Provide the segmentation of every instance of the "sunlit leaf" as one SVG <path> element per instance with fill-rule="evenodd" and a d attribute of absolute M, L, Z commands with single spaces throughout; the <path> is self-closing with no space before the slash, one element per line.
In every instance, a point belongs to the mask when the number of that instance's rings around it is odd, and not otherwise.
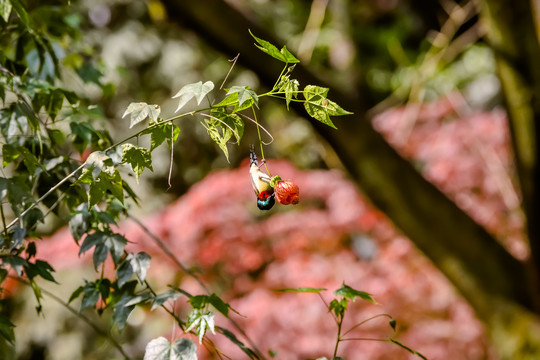
<path fill-rule="evenodd" d="M 175 300 L 182 294 L 174 290 L 170 290 L 166 292 L 156 295 L 153 302 L 151 309 L 151 311 L 160 306 L 164 304 L 167 300 L 172 299 L 170 300 Z"/>
<path fill-rule="evenodd" d="M 129 164 L 136 176 L 137 182 L 139 177 L 143 172 L 146 167 L 153 172 L 152 163 L 152 159 L 150 151 L 141 147 L 136 146 L 131 144 L 122 144 L 123 156 L 123 161 Z"/>
<path fill-rule="evenodd" d="M 91 249 L 91 248 L 95 246 L 93 258 L 94 266 L 96 268 L 105 261 L 108 253 L 110 253 L 115 264 L 117 264 L 121 257 L 127 241 L 122 235 L 110 232 L 102 231 L 97 231 L 87 236 L 86 236 L 80 247 L 79 254 L 80 255 Z"/>
<path fill-rule="evenodd" d="M 156 105 L 149 105 L 143 102 L 137 103 L 131 103 L 123 114 L 122 118 L 129 114 L 130 116 L 130 128 L 143 121 L 148 118 L 156 123 L 161 112 L 160 106 Z"/>
<path fill-rule="evenodd" d="M 3 21 L 8 22 L 10 14 L 11 14 L 12 6 L 10 0 L 0 0 L 0 16 L 5 20 Z"/>
<path fill-rule="evenodd" d="M 29 26 L 30 19 L 26 10 L 20 1 L 21 0 L 10 0 L 11 3 L 20 20 L 22 21 L 25 26 Z"/>
<path fill-rule="evenodd" d="M 248 86 L 233 86 L 228 90 L 227 95 L 230 95 L 236 93 L 238 94 L 238 104 L 234 111 L 236 112 L 246 108 L 253 104 L 258 108 L 258 97 L 256 93 Z M 245 105 L 249 104 L 249 106 Z"/>
<path fill-rule="evenodd" d="M 356 297 L 359 297 L 363 299 L 373 303 L 377 303 L 372 297 L 369 293 L 362 291 L 357 290 L 352 288 L 344 283 L 343 283 L 341 288 L 336 290 L 334 293 L 337 296 L 341 296 L 345 298 L 352 299 L 350 300 L 355 301 Z"/>
<path fill-rule="evenodd" d="M 182 338 L 177 340 L 171 344 L 169 342 L 165 337 L 159 337 L 152 340 L 147 344 L 145 349 L 144 360 L 197 360 L 197 353 L 196 355 L 197 348 L 196 344 L 192 341 L 186 338 Z"/>
<path fill-rule="evenodd" d="M 153 126 L 144 131 L 143 134 L 150 134 L 151 138 L 151 144 L 150 151 L 152 151 L 159 146 L 166 140 L 167 140 L 170 149 L 172 142 L 176 141 L 178 137 L 180 132 L 180 128 L 176 125 L 171 123 L 167 123 L 156 126 Z"/>
<path fill-rule="evenodd" d="M 333 101 L 331 101 L 326 97 L 329 89 L 313 85 L 309 85 L 304 88 L 304 96 L 306 100 L 304 106 L 309 115 L 315 119 L 335 129 L 336 128 L 329 116 L 337 116 L 351 114 L 353 114 L 343 109 Z"/>
<path fill-rule="evenodd" d="M 299 83 L 296 79 L 290 80 L 288 79 L 280 86 L 279 91 L 286 93 L 285 94 L 286 104 L 288 111 L 289 109 L 289 105 L 292 100 L 292 97 L 297 98 L 298 91 L 299 87 Z"/>
<path fill-rule="evenodd" d="M 186 333 L 196 328 L 198 337 L 200 343 L 202 343 L 202 339 L 207 330 L 210 330 L 215 335 L 214 324 L 214 314 L 209 311 L 202 311 L 198 309 L 195 309 L 188 314 L 187 326 Z"/>
<path fill-rule="evenodd" d="M 135 273 L 141 282 L 145 280 L 147 271 L 149 267 L 150 263 L 150 256 L 144 252 L 140 252 L 136 254 L 129 253 L 119 266 L 116 271 L 118 279 L 118 284 L 121 288 L 127 281 L 129 281 L 134 273 Z"/>
<path fill-rule="evenodd" d="M 333 311 L 337 318 L 338 317 L 343 317 L 348 305 L 347 299 L 345 298 L 340 299 L 342 300 L 333 299 L 330 303 L 328 309 L 329 312 Z"/>
<path fill-rule="evenodd" d="M 285 46 L 279 51 L 276 46 L 265 40 L 261 39 L 257 37 L 249 30 L 249 32 L 254 39 L 256 40 L 257 44 L 255 44 L 259 49 L 271 56 L 283 62 L 288 63 L 296 63 L 301 62 L 289 52 Z"/>
<path fill-rule="evenodd" d="M 179 102 L 178 106 L 175 112 L 177 112 L 190 100 L 195 97 L 198 105 L 200 105 L 201 102 L 208 93 L 213 90 L 214 86 L 213 82 L 207 80 L 203 85 L 202 81 L 198 81 L 200 82 L 185 85 L 171 98 L 178 98 Z"/>

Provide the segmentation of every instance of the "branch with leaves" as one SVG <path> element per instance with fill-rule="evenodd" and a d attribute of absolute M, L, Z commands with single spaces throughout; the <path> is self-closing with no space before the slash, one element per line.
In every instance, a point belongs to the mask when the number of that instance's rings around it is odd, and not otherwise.
<path fill-rule="evenodd" d="M 73 291 L 65 306 L 74 311 L 70 303 L 80 298 L 79 313 L 91 308 L 100 313 L 111 310 L 113 324 L 120 330 L 124 329 L 128 318 L 136 306 L 150 306 L 151 311 L 160 308 L 173 318 L 174 322 L 184 333 L 196 336 L 201 344 L 213 349 L 218 357 L 224 356 L 207 336 L 208 332 L 222 334 L 241 349 L 250 359 L 265 359 L 263 355 L 229 316 L 233 309 L 214 292 L 193 295 L 176 286 L 160 293 L 154 291 L 146 278 L 151 259 L 145 252 L 132 253 L 125 250 L 128 239 L 114 230 L 120 219 L 130 216 L 126 201 L 139 202 L 136 194 L 125 180 L 125 167 L 130 168 L 138 181 L 145 169 L 152 171 L 152 152 L 165 142 L 171 151 L 181 132 L 175 121 L 186 117 L 197 118 L 228 160 L 230 142 L 240 143 L 244 135 L 245 119 L 256 125 L 262 161 L 265 166 L 263 133 L 274 139 L 258 120 L 259 100 L 265 96 L 284 101 L 286 108 L 293 102 L 302 103 L 311 117 L 335 129 L 331 117 L 352 114 L 328 98 L 329 89 L 313 85 L 301 86 L 293 76 L 294 64 L 300 62 L 285 46 L 280 49 L 250 32 L 258 48 L 284 65 L 271 90 L 260 95 L 248 86 L 236 85 L 223 89 L 224 84 L 215 92 L 215 84 L 210 81 L 187 84 L 172 97 L 178 100 L 177 113 L 194 99 L 199 107 L 207 99 L 208 105 L 195 110 L 163 118 L 160 105 L 138 102 L 129 104 L 122 117 L 129 117 L 129 129 L 145 124 L 144 128 L 115 143 L 106 130 L 95 128 L 91 123 L 102 116 L 93 105 L 73 92 L 53 84 L 55 79 L 61 80 L 62 66 L 71 66 L 84 82 L 92 82 L 104 89 L 107 85 L 87 74 L 100 72 L 87 62 L 66 65 L 57 60 L 53 47 L 69 43 L 64 36 L 56 38 L 51 34 L 65 34 L 68 24 L 55 20 L 67 14 L 67 7 L 58 7 L 44 14 L 39 7 L 28 12 L 20 1 L 10 0 L 0 10 L 3 21 L 10 24 L 10 33 L 1 33 L 15 42 L 34 43 L 37 53 L 37 66 L 31 67 L 26 57 L 14 52 L 1 57 L 0 97 L 4 106 L 0 110 L 0 132 L 2 136 L 2 166 L 9 169 L 9 176 L 0 176 L 0 190 L 2 230 L 0 234 L 0 285 L 11 271 L 26 278 L 34 293 L 38 312 L 42 311 L 41 301 L 43 294 L 51 294 L 36 284 L 37 276 L 55 283 L 54 270 L 48 262 L 36 258 L 38 242 L 25 239 L 39 236 L 36 225 L 51 213 L 58 214 L 61 209 L 70 213 L 69 227 L 74 240 L 79 246 L 79 255 L 90 253 L 97 277 L 94 281 L 87 280 Z M 161 337 L 148 342 L 144 359 L 196 359 L 197 345 L 186 337 L 170 341 Z M 276 176 L 271 177 L 267 167 L 264 179 L 271 188 L 276 190 L 276 198 L 283 204 L 298 202 L 298 188 Z M 349 298 L 366 294 L 349 288 L 335 294 L 343 297 L 341 301 L 329 303 L 329 311 L 334 311 L 340 327 Z M 12 322 L 0 313 L 0 341 L 15 342 Z M 216 314 L 229 318 L 251 347 L 246 346 L 232 331 L 214 324 Z M 182 298 L 191 309 L 184 319 L 166 304 L 176 304 Z M 38 19 L 49 19 L 42 35 L 30 31 Z M 105 276 L 105 265 L 110 257 L 115 274 L 110 277 Z M 149 148 L 139 146 L 137 139 L 149 136 Z M 58 121 L 65 120 L 71 133 L 65 134 L 65 126 Z M 340 341 L 345 341 L 338 332 L 335 355 Z M 74 42 L 78 28 L 70 28 Z M 20 51 L 31 51 L 31 47 L 22 46 Z M 188 268 L 175 259 L 184 272 Z M 124 356 L 128 357 L 119 344 L 115 343 Z M 161 249 L 171 256 L 164 245 Z"/>

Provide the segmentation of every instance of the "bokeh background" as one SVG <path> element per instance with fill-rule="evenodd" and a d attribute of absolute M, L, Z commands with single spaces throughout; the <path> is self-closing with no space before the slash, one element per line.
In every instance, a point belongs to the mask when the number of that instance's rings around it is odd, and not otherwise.
<path fill-rule="evenodd" d="M 328 302 L 343 282 L 373 295 L 378 305 L 356 300 L 346 315 L 345 329 L 382 312 L 391 315 L 398 323 L 396 335 L 385 318 L 377 318 L 355 329 L 349 337 L 384 339 L 391 335 L 430 359 L 492 360 L 505 358 L 490 339 L 489 319 L 478 315 L 478 310 L 439 269 L 440 265 L 401 231 L 371 189 L 367 190 L 349 164 L 366 162 L 363 152 L 355 153 L 369 134 L 350 132 L 353 123 L 367 123 L 412 167 L 454 203 L 514 257 L 522 261 L 530 258 L 527 230 L 501 82 L 496 69 L 496 55 L 486 39 L 489 28 L 481 21 L 481 1 L 341 0 L 265 0 L 189 1 L 91 0 L 70 2 L 71 11 L 83 30 L 79 45 L 99 70 L 94 84 L 81 82 L 77 76 L 64 76 L 65 85 L 89 98 L 102 109 L 102 124 L 118 139 L 131 130 L 122 115 L 130 102 L 161 104 L 163 114 L 172 115 L 178 103 L 171 97 L 184 85 L 201 80 L 221 84 L 231 67 L 231 49 L 238 48 L 239 58 L 224 86 L 247 85 L 259 92 L 269 89 L 279 74 L 272 65 L 253 66 L 264 55 L 245 39 L 249 29 L 263 31 L 300 58 L 299 81 L 316 79 L 331 87 L 330 93 L 351 101 L 339 104 L 356 114 L 336 120 L 337 130 L 315 126 L 300 112 L 272 99 L 261 101 L 259 118 L 274 140 L 264 149 L 270 171 L 299 184 L 301 200 L 297 206 L 277 206 L 267 213 L 257 210 L 248 175 L 248 145 L 259 142 L 255 127 L 248 124 L 240 146 L 229 144 L 230 163 L 194 117 L 180 120 L 180 140 L 175 144 L 170 189 L 168 185 L 170 153 L 165 146 L 154 151 L 154 172 L 145 171 L 139 182 L 131 181 L 142 206 L 131 205 L 133 217 L 118 225 L 129 241 L 128 249 L 148 252 L 152 257 L 148 280 L 159 291 L 172 284 L 197 294 L 204 290 L 160 249 L 138 221 L 170 248 L 175 256 L 236 310 L 232 316 L 262 353 L 274 352 L 277 359 L 312 359 L 332 355 L 337 327 L 317 294 L 278 293 L 275 289 L 305 286 L 329 289 L 321 294 Z M 37 315 L 31 289 L 12 283 L 8 293 L 20 359 L 121 359 L 111 344 L 61 304 L 45 297 L 42 315 Z M 68 217 L 58 216 L 42 226 L 37 256 L 52 263 L 59 284 L 43 283 L 44 288 L 66 301 L 83 278 L 95 278 L 91 260 L 81 255 L 66 227 Z M 131 356 L 142 359 L 145 345 L 156 336 L 175 337 L 183 336 L 168 314 L 137 307 L 123 332 L 111 331 Z M 370 340 L 342 341 L 339 355 L 345 359 L 412 359 L 419 358 L 390 343 Z M 209 335 L 221 352 L 233 359 L 246 358 L 226 337 Z M 380 192 L 413 192 L 397 170 L 389 188 L 382 184 Z M 87 318 L 107 330 L 111 314 L 84 313 Z M 426 218 L 423 225 L 431 231 L 433 245 L 446 235 Z M 179 298 L 173 307 L 181 316 L 189 308 L 185 298 Z M 211 359 L 217 356 L 199 345 L 199 359 Z M 229 9 L 247 21 L 238 22 L 221 9 Z M 459 242 L 461 222 L 450 223 Z M 216 29 L 228 29 L 219 43 L 215 38 Z M 382 151 L 374 146 L 370 153 L 375 160 Z M 229 321 L 218 316 L 217 323 L 230 327 Z M 369 165 L 384 167 L 386 157 Z M 432 213 L 439 212 L 439 203 L 431 202 Z"/>

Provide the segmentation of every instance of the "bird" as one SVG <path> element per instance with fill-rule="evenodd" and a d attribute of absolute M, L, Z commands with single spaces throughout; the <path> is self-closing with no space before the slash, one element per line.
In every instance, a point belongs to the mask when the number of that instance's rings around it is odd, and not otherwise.
<path fill-rule="evenodd" d="M 270 210 L 275 203 L 275 196 L 273 187 L 270 185 L 271 177 L 260 170 L 256 155 L 252 144 L 250 151 L 250 169 L 249 169 L 252 185 L 255 193 L 257 197 L 257 205 L 260 210 Z"/>

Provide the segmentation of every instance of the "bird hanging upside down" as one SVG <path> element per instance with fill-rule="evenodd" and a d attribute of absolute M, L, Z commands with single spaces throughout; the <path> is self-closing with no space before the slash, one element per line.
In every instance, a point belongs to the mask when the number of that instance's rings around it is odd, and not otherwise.
<path fill-rule="evenodd" d="M 273 187 L 271 185 L 271 177 L 260 170 L 256 155 L 252 145 L 250 152 L 250 170 L 249 170 L 254 191 L 257 197 L 257 205 L 259 209 L 264 210 L 270 210 L 275 203 L 275 196 Z"/>

